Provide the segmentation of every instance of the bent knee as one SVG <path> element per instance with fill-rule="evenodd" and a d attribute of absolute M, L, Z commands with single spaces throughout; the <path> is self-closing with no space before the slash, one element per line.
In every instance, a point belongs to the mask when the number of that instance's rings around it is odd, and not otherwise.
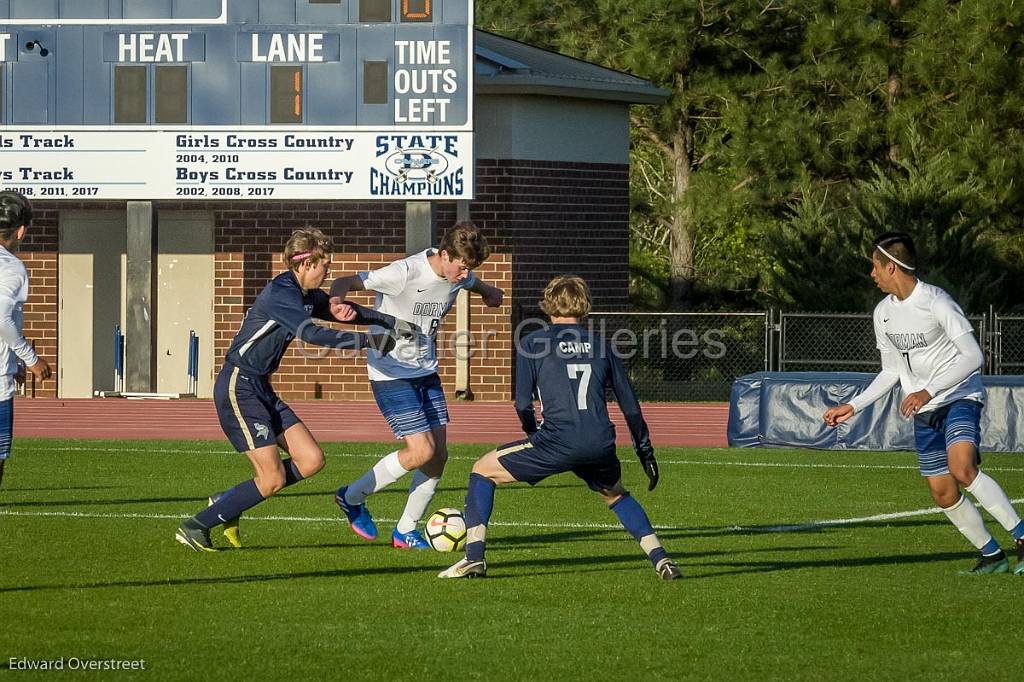
<path fill-rule="evenodd" d="M 961 494 L 959 490 L 953 491 L 932 491 L 932 499 L 937 505 L 944 509 L 948 509 L 956 505 L 961 498 Z"/>
<path fill-rule="evenodd" d="M 966 487 L 971 485 L 977 477 L 979 472 L 976 466 L 972 464 L 966 464 L 950 467 L 950 473 L 957 481 L 961 485 Z"/>
<path fill-rule="evenodd" d="M 299 469 L 305 479 L 316 474 L 324 468 L 326 463 L 324 453 L 319 451 L 302 463 Z"/>
<path fill-rule="evenodd" d="M 434 454 L 434 444 L 433 439 L 416 439 L 406 442 L 406 452 L 408 457 L 412 460 L 415 466 L 420 466 L 433 458 Z"/>
<path fill-rule="evenodd" d="M 266 498 L 272 496 L 281 490 L 285 485 L 285 478 L 283 473 L 257 477 L 255 481 L 260 493 Z"/>

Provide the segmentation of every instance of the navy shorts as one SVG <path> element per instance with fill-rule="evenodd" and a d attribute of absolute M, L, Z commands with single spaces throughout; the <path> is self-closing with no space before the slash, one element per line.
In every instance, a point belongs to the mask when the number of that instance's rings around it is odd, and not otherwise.
<path fill-rule="evenodd" d="M 428 376 L 406 379 L 398 379 L 383 381 L 371 381 L 371 385 L 378 407 L 392 430 L 396 438 L 400 439 L 410 435 L 426 432 L 446 425 L 449 420 L 446 402 L 441 381 L 436 373 Z"/>
<path fill-rule="evenodd" d="M 289 406 L 276 395 L 267 378 L 245 374 L 231 364 L 225 364 L 217 378 L 214 389 L 214 400 L 221 426 L 228 439 L 238 452 L 244 452 L 275 444 L 279 435 L 295 424 L 302 423 Z"/>
<path fill-rule="evenodd" d="M 8 459 L 11 449 L 13 430 L 14 398 L 4 401 L 0 401 L 0 462 Z"/>
<path fill-rule="evenodd" d="M 525 439 L 503 445 L 496 449 L 499 464 L 518 481 L 535 485 L 549 476 L 570 471 L 585 482 L 593 491 L 602 492 L 613 489 L 621 479 L 621 465 L 615 453 L 614 446 L 595 457 L 591 452 L 586 455 L 576 455 L 564 452 L 550 444 Z"/>
<path fill-rule="evenodd" d="M 975 400 L 961 399 L 931 411 L 914 415 L 914 429 L 920 469 L 922 476 L 928 477 L 949 474 L 948 448 L 956 443 L 971 442 L 975 447 L 977 465 L 981 463 L 980 450 L 980 418 L 983 405 Z"/>

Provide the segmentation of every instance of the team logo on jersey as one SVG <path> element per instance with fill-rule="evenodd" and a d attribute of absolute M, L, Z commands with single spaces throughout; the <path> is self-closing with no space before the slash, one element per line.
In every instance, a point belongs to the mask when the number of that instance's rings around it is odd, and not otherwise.
<path fill-rule="evenodd" d="M 886 335 L 897 349 L 902 352 L 920 348 L 926 348 L 928 344 L 925 333 L 886 333 Z"/>
<path fill-rule="evenodd" d="M 444 315 L 448 305 L 438 302 L 418 302 L 414 304 L 413 316 L 440 317 Z"/>
<path fill-rule="evenodd" d="M 269 429 L 265 424 L 254 422 L 253 424 L 257 437 L 264 440 L 269 439 L 270 434 Z"/>
<path fill-rule="evenodd" d="M 370 169 L 370 193 L 375 196 L 462 196 L 464 189 L 463 168 L 459 159 L 459 139 L 457 135 L 382 135 L 377 137 L 376 163 L 383 162 L 383 169 L 376 165 Z"/>

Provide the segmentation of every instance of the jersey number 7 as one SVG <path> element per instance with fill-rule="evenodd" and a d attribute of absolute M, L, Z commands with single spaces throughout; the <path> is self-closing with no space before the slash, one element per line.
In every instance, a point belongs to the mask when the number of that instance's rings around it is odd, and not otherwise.
<path fill-rule="evenodd" d="M 579 410 L 587 410 L 587 394 L 592 372 L 592 368 L 590 364 L 568 364 L 567 369 L 570 380 L 580 379 L 577 395 L 577 404 Z"/>

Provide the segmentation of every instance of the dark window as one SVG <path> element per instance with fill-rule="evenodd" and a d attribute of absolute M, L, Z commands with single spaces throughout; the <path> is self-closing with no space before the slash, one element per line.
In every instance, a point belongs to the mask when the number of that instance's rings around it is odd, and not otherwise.
<path fill-rule="evenodd" d="M 432 21 L 432 0 L 401 0 L 401 22 L 428 22 Z"/>
<path fill-rule="evenodd" d="M 155 122 L 162 124 L 182 124 L 188 122 L 188 70 L 186 66 L 156 66 L 155 81 Z"/>
<path fill-rule="evenodd" d="M 359 19 L 360 23 L 371 23 L 388 22 L 392 21 L 392 4 L 391 0 L 360 0 L 359 9 Z"/>
<path fill-rule="evenodd" d="M 302 66 L 272 66 L 271 71 L 271 124 L 301 123 L 303 119 L 302 97 L 303 75 Z"/>
<path fill-rule="evenodd" d="M 143 124 L 147 122 L 147 66 L 115 66 L 115 111 L 114 122 L 121 124 Z"/>
<path fill-rule="evenodd" d="M 363 104 L 388 104 L 388 61 L 365 61 L 363 79 L 364 84 L 363 99 Z"/>

